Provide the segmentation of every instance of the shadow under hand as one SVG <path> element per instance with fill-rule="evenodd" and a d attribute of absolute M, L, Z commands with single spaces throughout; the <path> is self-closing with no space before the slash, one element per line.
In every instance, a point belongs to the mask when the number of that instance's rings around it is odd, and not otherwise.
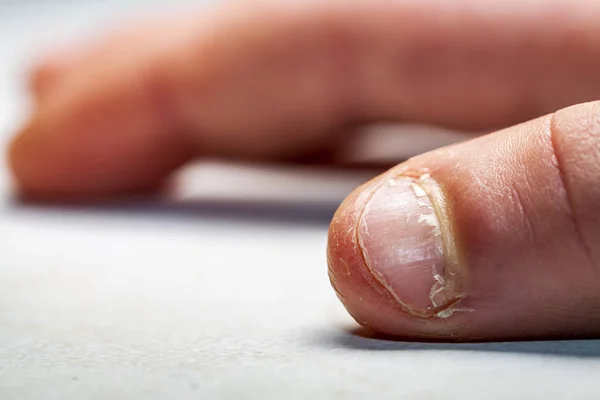
<path fill-rule="evenodd" d="M 139 218 L 162 217 L 200 221 L 218 221 L 242 223 L 278 225 L 310 226 L 327 227 L 338 205 L 334 203 L 314 203 L 247 200 L 215 199 L 202 199 L 182 201 L 167 201 L 154 198 L 149 198 L 132 201 L 115 201 L 99 203 L 58 203 L 17 200 L 12 203 L 13 209 L 23 211 L 32 210 L 48 212 L 53 211 L 72 214 L 109 214 L 114 216 L 141 217 Z"/>
<path fill-rule="evenodd" d="M 355 328 L 348 330 L 340 330 L 320 339 L 330 347 L 339 347 L 356 350 L 379 351 L 425 351 L 429 350 L 446 351 L 460 351 L 531 354 L 570 357 L 585 358 L 600 358 L 600 340 L 561 340 L 494 342 L 476 343 L 421 342 L 395 339 L 374 333 L 364 328 Z"/>
<path fill-rule="evenodd" d="M 341 201 L 355 188 L 376 174 L 371 170 L 354 170 L 281 166 L 277 164 L 258 165 L 207 162 L 189 166 L 161 185 L 134 193 L 98 198 L 42 198 L 14 198 L 12 211 L 38 211 L 49 212 L 97 214 L 147 218 L 164 217 L 180 219 L 228 221 L 255 224 L 327 227 Z"/>

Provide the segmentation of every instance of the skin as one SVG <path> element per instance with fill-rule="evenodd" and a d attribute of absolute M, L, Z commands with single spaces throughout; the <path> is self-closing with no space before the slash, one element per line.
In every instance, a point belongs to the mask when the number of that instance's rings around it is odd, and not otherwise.
<path fill-rule="evenodd" d="M 9 147 L 11 167 L 23 195 L 47 199 L 101 199 L 160 185 L 173 171 L 196 157 L 211 156 L 280 161 L 332 151 L 351 141 L 351 127 L 385 121 L 423 122 L 466 130 L 498 132 L 416 157 L 356 189 L 342 204 L 332 221 L 327 252 L 330 279 L 342 302 L 359 323 L 385 334 L 404 337 L 462 340 L 597 336 L 600 332 L 600 254 L 594 245 L 600 238 L 600 123 L 600 103 L 586 103 L 600 96 L 600 7 L 591 1 L 494 1 L 490 0 L 430 1 L 358 1 L 233 3 L 196 15 L 176 16 L 133 25 L 87 47 L 51 54 L 32 72 L 31 85 L 37 101 L 36 110 Z M 419 176 L 427 172 L 440 190 L 436 202 L 444 211 L 441 223 L 450 235 L 462 289 L 467 295 L 463 303 L 474 312 L 458 312 L 447 318 L 425 318 L 407 313 L 373 277 L 360 252 L 355 233 L 357 220 L 376 184 L 399 175 Z"/>

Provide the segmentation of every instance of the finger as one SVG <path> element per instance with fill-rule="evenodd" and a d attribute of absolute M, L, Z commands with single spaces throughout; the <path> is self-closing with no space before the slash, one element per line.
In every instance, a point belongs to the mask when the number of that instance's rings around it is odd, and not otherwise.
<path fill-rule="evenodd" d="M 62 82 L 60 89 L 40 108 L 12 145 L 10 163 L 23 191 L 57 195 L 78 194 L 97 195 L 118 192 L 159 181 L 190 158 L 203 155 L 242 157 L 290 157 L 329 147 L 344 140 L 334 134 L 355 121 L 405 120 L 472 129 L 503 125 L 546 113 L 568 104 L 595 98 L 600 91 L 600 45 L 596 17 L 600 11 L 590 2 L 532 2 L 524 12 L 522 2 L 487 2 L 464 0 L 455 3 L 364 1 L 315 3 L 273 3 L 242 8 L 239 4 L 195 18 L 193 27 L 174 25 L 159 28 L 151 40 L 140 39 L 137 45 L 107 53 L 100 62 L 87 63 Z"/>
<path fill-rule="evenodd" d="M 329 271 L 332 283 L 346 307 L 358 322 L 380 332 L 400 336 L 467 340 L 600 335 L 600 252 L 594 244 L 600 240 L 600 125 L 600 102 L 575 106 L 515 127 L 416 157 L 394 168 L 356 190 L 339 208 L 330 227 L 328 251 Z"/>

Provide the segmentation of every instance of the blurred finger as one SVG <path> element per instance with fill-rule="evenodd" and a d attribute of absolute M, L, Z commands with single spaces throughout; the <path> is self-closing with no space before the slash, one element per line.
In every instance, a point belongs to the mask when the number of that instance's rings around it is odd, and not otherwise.
<path fill-rule="evenodd" d="M 449 3 L 441 0 L 430 2 L 345 1 L 233 4 L 215 12 L 187 18 L 188 23 L 170 23 L 156 28 L 151 36 L 141 35 L 128 46 L 110 45 L 100 59 L 91 57 L 72 72 L 40 107 L 11 147 L 11 164 L 23 192 L 57 196 L 113 194 L 156 183 L 191 158 L 205 155 L 270 159 L 294 157 L 337 146 L 346 139 L 338 133 L 351 124 L 375 121 L 413 121 L 463 129 L 486 129 L 518 122 L 572 103 L 593 99 L 600 93 L 600 45 L 596 17 L 600 12 L 596 4 L 582 0 L 575 2 L 505 2 L 465 0 Z"/>

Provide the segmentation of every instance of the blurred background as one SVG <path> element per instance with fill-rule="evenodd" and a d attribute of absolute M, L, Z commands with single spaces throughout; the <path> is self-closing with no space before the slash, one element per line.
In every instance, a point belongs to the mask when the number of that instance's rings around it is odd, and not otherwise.
<path fill-rule="evenodd" d="M 176 189 L 172 197 L 98 206 L 24 204 L 14 200 L 4 154 L 6 143 L 30 112 L 31 100 L 27 92 L 27 73 L 38 57 L 53 47 L 87 40 L 147 13 L 178 8 L 203 9 L 212 1 L 88 0 L 0 0 L 0 223 L 0 399 L 88 399 L 275 398 L 371 398 L 448 399 L 508 398 L 518 393 L 528 398 L 552 398 L 557 394 L 581 395 L 596 390 L 598 346 L 593 342 L 570 344 L 480 344 L 456 346 L 391 342 L 362 336 L 336 299 L 327 279 L 325 253 L 327 226 L 336 206 L 353 188 L 372 176 L 373 170 L 347 171 L 301 166 L 242 165 L 205 160 L 187 169 L 176 177 Z M 352 157 L 397 162 L 411 155 L 456 140 L 455 133 L 416 127 L 379 127 L 357 144 Z M 420 129 L 427 129 L 430 135 L 414 135 Z"/>

